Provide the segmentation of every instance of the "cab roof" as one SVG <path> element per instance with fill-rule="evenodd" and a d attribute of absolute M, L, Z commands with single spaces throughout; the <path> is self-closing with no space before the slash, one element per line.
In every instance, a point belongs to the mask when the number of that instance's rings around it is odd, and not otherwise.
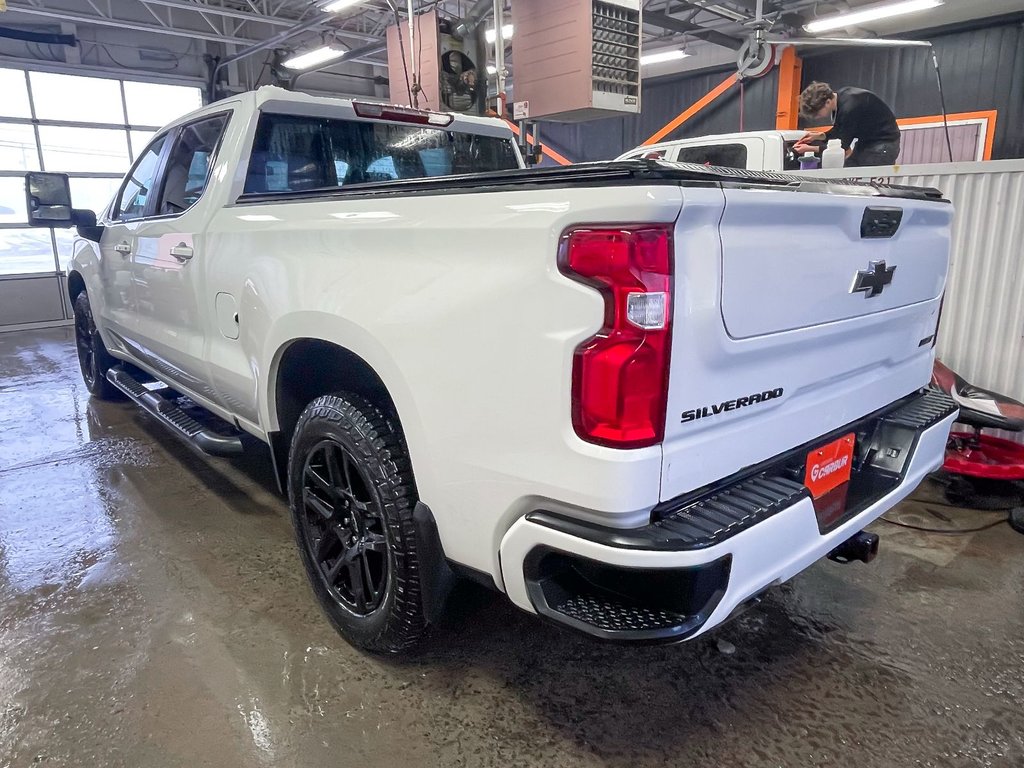
<path fill-rule="evenodd" d="M 353 103 L 381 104 L 380 100 L 316 96 L 272 86 L 263 86 L 255 90 L 250 91 L 215 102 L 181 117 L 174 121 L 170 126 L 190 121 L 209 113 L 215 113 L 231 106 L 266 111 L 321 116 L 343 117 L 347 119 L 383 122 L 396 122 L 390 119 L 370 118 L 358 116 L 353 108 Z M 500 119 L 449 113 L 454 118 L 449 125 L 443 126 L 446 130 L 507 138 L 511 139 L 514 135 L 508 124 Z"/>

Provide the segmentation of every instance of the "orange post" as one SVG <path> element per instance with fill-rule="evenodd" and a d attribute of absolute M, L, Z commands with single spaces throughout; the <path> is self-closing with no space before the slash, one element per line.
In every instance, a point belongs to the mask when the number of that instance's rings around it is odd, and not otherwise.
<path fill-rule="evenodd" d="M 542 149 L 543 154 L 550 158 L 555 162 L 563 166 L 572 164 L 571 161 L 560 154 L 546 147 Z M 506 121 L 516 136 L 520 136 L 520 129 L 514 122 L 507 120 Z M 532 145 L 534 141 L 533 137 L 527 134 L 526 138 L 528 143 Z"/>
<path fill-rule="evenodd" d="M 642 143 L 642 146 L 647 146 L 658 142 L 682 125 L 714 101 L 739 80 L 738 75 L 732 74 L 721 83 Z"/>
<path fill-rule="evenodd" d="M 779 63 L 778 94 L 778 102 L 776 124 L 777 130 L 792 130 L 798 128 L 799 112 L 799 99 L 802 71 L 802 60 L 797 56 L 795 48 L 787 45 L 783 50 Z"/>

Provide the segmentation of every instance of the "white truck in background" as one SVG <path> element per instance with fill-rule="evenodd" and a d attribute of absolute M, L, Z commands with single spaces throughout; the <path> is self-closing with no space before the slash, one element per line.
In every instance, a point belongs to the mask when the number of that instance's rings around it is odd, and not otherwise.
<path fill-rule="evenodd" d="M 871 560 L 878 538 L 862 531 L 940 465 L 956 407 L 946 395 L 927 390 L 947 266 L 952 207 L 934 191 L 838 183 L 654 161 L 633 161 L 526 170 L 505 123 L 263 89 L 207 106 L 160 131 L 130 170 L 114 200 L 99 213 L 72 209 L 66 176 L 34 173 L 26 178 L 31 225 L 79 227 L 68 277 L 79 357 L 87 387 L 96 397 L 126 396 L 210 454 L 240 452 L 245 435 L 268 444 L 289 503 L 301 556 L 315 594 L 333 625 L 354 645 L 397 653 L 416 642 L 439 612 L 455 575 L 471 576 L 501 591 L 523 610 L 603 639 L 670 643 L 704 634 L 821 558 Z"/>
<path fill-rule="evenodd" d="M 640 159 L 661 159 L 672 162 L 691 163 L 721 167 L 774 172 L 799 170 L 799 158 L 793 150 L 794 144 L 807 133 L 802 130 L 770 130 L 711 135 L 664 142 L 635 148 L 621 155 L 617 160 Z"/>

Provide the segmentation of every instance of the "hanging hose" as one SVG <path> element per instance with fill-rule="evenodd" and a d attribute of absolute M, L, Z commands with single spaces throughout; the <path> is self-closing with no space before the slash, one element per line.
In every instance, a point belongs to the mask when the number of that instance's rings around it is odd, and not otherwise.
<path fill-rule="evenodd" d="M 396 21 L 397 33 L 405 80 L 410 106 L 414 105 L 413 89 L 410 80 L 409 72 L 402 32 L 402 25 L 399 11 L 393 0 L 387 0 L 387 3 L 390 7 L 394 15 Z"/>
<path fill-rule="evenodd" d="M 745 129 L 744 119 L 745 101 L 745 83 L 743 79 L 739 79 L 739 131 L 744 133 Z"/>
<path fill-rule="evenodd" d="M 934 46 L 931 49 L 932 60 L 936 75 L 942 113 L 945 136 L 950 162 L 953 162 L 953 155 L 948 122 L 947 111 L 944 96 L 944 92 L 942 84 L 940 69 Z"/>

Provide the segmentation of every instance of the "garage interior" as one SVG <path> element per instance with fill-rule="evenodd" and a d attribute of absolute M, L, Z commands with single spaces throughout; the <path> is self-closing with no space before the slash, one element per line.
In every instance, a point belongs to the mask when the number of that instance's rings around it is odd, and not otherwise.
<path fill-rule="evenodd" d="M 912 12 L 838 25 L 827 36 L 868 41 L 865 45 L 752 46 L 757 37 L 813 41 L 812 22 L 896 3 L 858 0 L 652 0 L 639 5 L 641 50 L 623 88 L 636 87 L 636 100 L 614 110 L 561 91 L 547 106 L 559 64 L 521 42 L 556 9 L 592 5 L 534 0 L 311 2 L 307 0 L 0 0 L 0 477 L 0 766 L 306 766 L 626 766 L 701 765 L 1019 766 L 1024 764 L 1024 601 L 1024 539 L 1008 525 L 1009 509 L 1024 506 L 1024 483 L 1007 479 L 996 502 L 971 507 L 954 475 L 939 473 L 869 528 L 882 538 L 877 560 L 840 567 L 826 559 L 775 589 L 737 619 L 686 644 L 655 647 L 603 644 L 537 620 L 477 583 L 460 582 L 425 644 L 407 659 L 361 653 L 340 639 L 318 610 L 299 563 L 286 501 L 277 490 L 270 452 L 260 445 L 233 459 L 203 456 L 133 405 L 91 399 L 81 380 L 66 274 L 74 232 L 28 228 L 23 176 L 30 171 L 67 172 L 76 202 L 99 211 L 119 189 L 123 175 L 163 124 L 205 104 L 269 84 L 305 93 L 505 117 L 543 167 L 612 160 L 646 144 L 736 133 L 804 130 L 815 126 L 798 115 L 797 94 L 812 81 L 870 89 L 890 105 L 901 127 L 904 154 L 885 181 L 940 189 L 958 207 L 936 355 L 974 385 L 1024 402 L 1024 2 L 1013 0 L 923 2 Z M 451 50 L 470 58 L 479 85 L 461 102 L 443 87 Z M 411 33 L 425 48 L 410 80 L 400 36 Z M 876 39 L 929 41 L 930 47 L 877 46 Z M 872 179 L 847 167 L 832 177 Z M 1021 444 L 1022 432 L 992 433 Z"/>

